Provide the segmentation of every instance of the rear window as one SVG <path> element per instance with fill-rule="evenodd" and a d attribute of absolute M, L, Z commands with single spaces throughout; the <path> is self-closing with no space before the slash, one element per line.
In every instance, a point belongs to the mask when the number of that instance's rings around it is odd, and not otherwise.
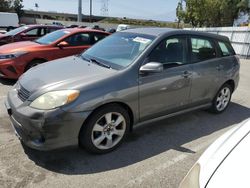
<path fill-rule="evenodd" d="M 229 56 L 234 55 L 233 49 L 231 47 L 228 43 L 222 42 L 218 42 L 221 52 L 222 56 L 224 57 L 225 56 Z"/>

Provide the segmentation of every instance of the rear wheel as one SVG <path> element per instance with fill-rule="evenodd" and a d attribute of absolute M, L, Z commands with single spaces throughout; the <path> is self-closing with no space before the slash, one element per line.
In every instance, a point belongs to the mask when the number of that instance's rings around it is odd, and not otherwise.
<path fill-rule="evenodd" d="M 26 65 L 25 72 L 33 67 L 34 67 L 45 62 L 44 60 L 35 60 L 31 61 L 27 66 Z"/>
<path fill-rule="evenodd" d="M 215 97 L 213 101 L 212 107 L 211 107 L 210 111 L 214 113 L 221 113 L 226 110 L 226 109 L 230 103 L 232 94 L 232 87 L 228 84 L 224 84 L 220 89 Z"/>
<path fill-rule="evenodd" d="M 121 144 L 125 137 L 128 132 L 130 124 L 130 119 L 128 113 L 125 109 L 118 105 L 112 104 L 113 105 L 108 105 L 101 108 L 93 113 L 91 117 L 88 120 L 83 126 L 81 130 L 79 135 L 79 139 L 80 145 L 84 147 L 87 150 L 93 153 L 106 153 L 111 151 L 117 148 Z"/>

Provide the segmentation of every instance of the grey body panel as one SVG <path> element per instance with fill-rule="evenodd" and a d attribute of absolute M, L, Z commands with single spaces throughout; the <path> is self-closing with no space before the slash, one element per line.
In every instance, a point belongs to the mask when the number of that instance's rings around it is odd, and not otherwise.
<path fill-rule="evenodd" d="M 239 66 L 238 61 L 235 56 L 221 57 L 193 64 L 189 63 L 184 65 L 167 69 L 160 73 L 141 75 L 139 70 L 153 49 L 164 39 L 170 36 L 183 35 L 194 35 L 210 37 L 212 39 L 228 42 L 228 38 L 216 35 L 183 30 L 150 28 L 142 29 L 130 29 L 122 32 L 137 33 L 156 36 L 156 38 L 138 58 L 134 60 L 132 64 L 123 70 L 118 70 L 110 69 L 91 63 L 87 62 L 80 57 L 73 56 L 37 66 L 28 71 L 20 78 L 19 83 L 32 94 L 27 101 L 23 102 L 18 98 L 16 90 L 10 91 L 8 95 L 7 105 L 12 110 L 13 116 L 20 124 L 30 124 L 29 127 L 36 126 L 34 122 L 39 122 L 43 125 L 37 132 L 55 132 L 50 136 L 55 138 L 55 140 L 61 139 L 61 136 L 65 136 L 65 132 L 70 132 L 68 139 L 71 139 L 73 144 L 78 138 L 79 131 L 84 122 L 94 110 L 108 103 L 120 103 L 127 106 L 132 112 L 134 125 L 151 119 L 175 115 L 194 109 L 202 108 L 209 105 L 220 87 L 228 80 L 233 80 L 236 88 L 239 80 Z M 75 89 L 80 91 L 80 96 L 73 102 L 54 111 L 41 111 L 33 109 L 29 105 L 32 101 L 41 95 L 49 91 L 63 90 L 64 89 Z M 185 71 L 191 73 L 188 77 L 182 75 Z M 49 126 L 53 127 L 57 130 L 45 129 Z M 51 149 L 47 145 L 42 148 Z M 69 121 L 75 122 L 68 126 Z M 62 126 L 59 130 L 60 119 Z M 57 146 L 67 145 L 61 143 Z"/>

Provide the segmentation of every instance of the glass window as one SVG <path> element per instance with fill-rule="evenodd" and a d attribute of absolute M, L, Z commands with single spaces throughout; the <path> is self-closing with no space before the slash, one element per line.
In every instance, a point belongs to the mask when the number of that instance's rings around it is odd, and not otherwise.
<path fill-rule="evenodd" d="M 97 43 L 92 47 L 83 53 L 82 56 L 85 59 L 96 59 L 110 66 L 114 69 L 122 69 L 128 66 L 133 63 L 136 58 L 150 45 L 155 38 L 154 36 L 134 33 L 127 33 L 119 32 L 114 34 L 113 34 Z"/>
<path fill-rule="evenodd" d="M 64 36 L 68 35 L 69 34 L 71 33 L 68 31 L 63 30 L 59 30 L 54 32 L 53 32 L 42 37 L 36 40 L 37 43 L 44 44 L 53 44 L 51 43 L 55 42 Z"/>
<path fill-rule="evenodd" d="M 49 33 L 59 30 L 57 28 L 47 28 L 47 33 Z"/>
<path fill-rule="evenodd" d="M 163 41 L 152 51 L 149 57 L 149 62 L 158 62 L 163 63 L 165 68 L 167 68 L 181 65 L 186 63 L 186 37 L 176 37 L 174 38 L 170 38 Z"/>
<path fill-rule="evenodd" d="M 197 38 L 191 38 L 192 50 L 191 57 L 191 61 L 193 62 L 197 62 L 206 60 L 211 59 L 216 57 L 216 53 L 214 48 L 209 40 L 205 39 Z"/>
<path fill-rule="evenodd" d="M 86 33 L 80 33 L 73 35 L 65 39 L 65 41 L 69 43 L 70 46 L 77 46 L 90 45 L 90 35 Z"/>
<path fill-rule="evenodd" d="M 24 26 L 17 28 L 6 33 L 5 34 L 5 35 L 12 36 L 24 31 L 25 30 L 29 28 L 28 26 Z"/>
<path fill-rule="evenodd" d="M 221 50 L 223 56 L 230 56 L 231 54 L 229 49 L 227 45 L 223 42 L 219 42 L 219 46 Z"/>
<path fill-rule="evenodd" d="M 107 36 L 107 34 L 99 33 L 94 33 L 94 43 L 95 43 L 103 39 Z"/>
<path fill-rule="evenodd" d="M 26 32 L 25 32 L 27 36 L 37 36 L 38 34 L 38 30 L 39 30 L 37 27 L 36 29 L 32 29 Z"/>

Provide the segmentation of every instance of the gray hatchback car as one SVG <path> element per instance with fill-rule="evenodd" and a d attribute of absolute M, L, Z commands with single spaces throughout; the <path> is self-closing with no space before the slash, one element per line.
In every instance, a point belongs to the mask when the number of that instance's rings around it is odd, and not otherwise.
<path fill-rule="evenodd" d="M 239 61 L 227 37 L 212 34 L 190 31 L 161 28 L 141 28 L 128 30 L 114 34 L 101 41 L 80 55 L 61 59 L 34 67 L 20 78 L 14 87 L 8 94 L 6 105 L 13 126 L 18 137 L 28 146 L 40 150 L 49 150 L 79 144 L 89 151 L 96 153 L 106 153 L 118 147 L 134 126 L 144 122 L 155 120 L 181 114 L 192 110 L 209 108 L 213 113 L 221 113 L 228 107 L 231 97 L 239 82 Z"/>

